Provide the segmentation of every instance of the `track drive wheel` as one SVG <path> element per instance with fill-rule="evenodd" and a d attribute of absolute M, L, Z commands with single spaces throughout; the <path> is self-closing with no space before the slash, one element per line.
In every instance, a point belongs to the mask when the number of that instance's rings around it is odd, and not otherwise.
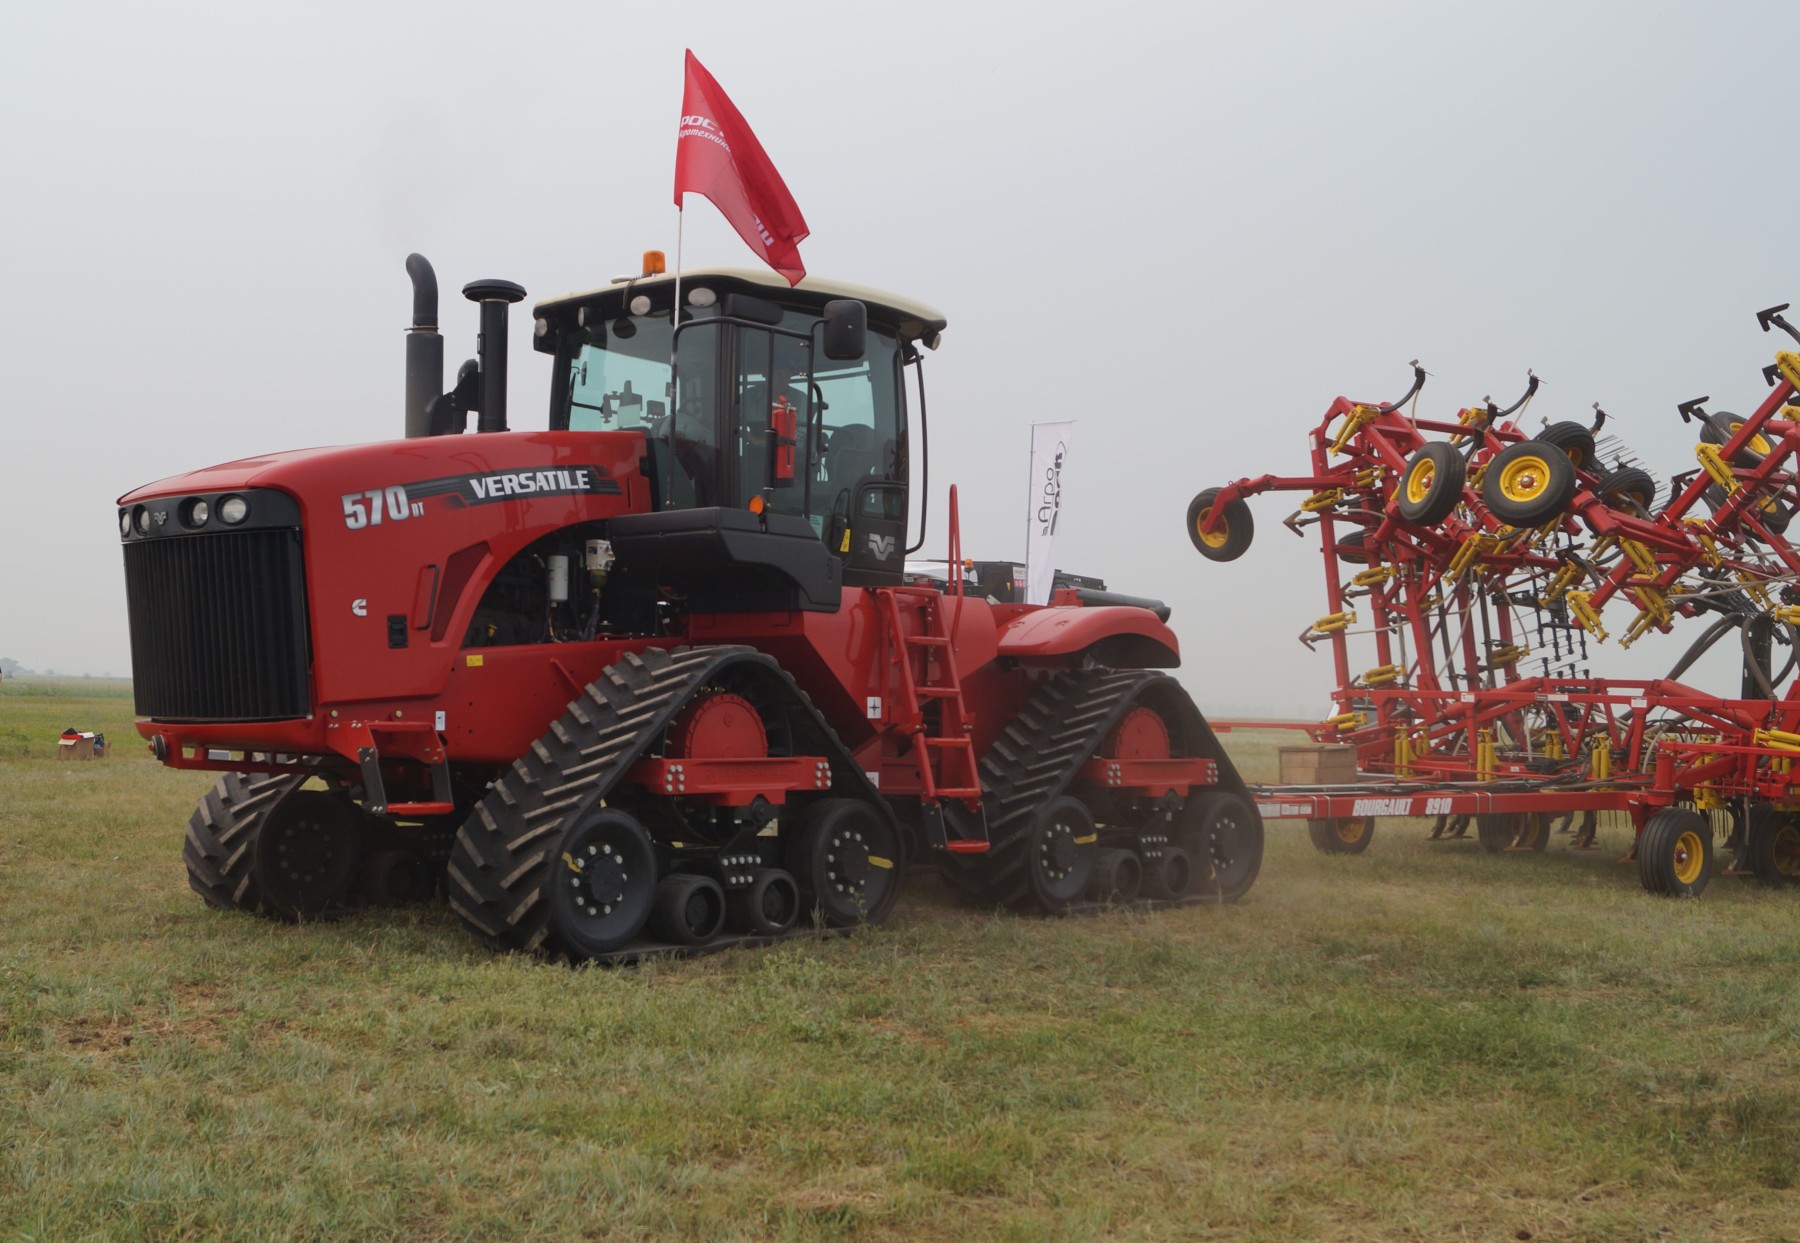
<path fill-rule="evenodd" d="M 1636 850 L 1640 880 L 1646 891 L 1680 897 L 1697 897 L 1703 892 L 1710 877 L 1713 853 L 1712 828 L 1706 817 L 1687 808 L 1665 808 L 1652 816 L 1638 839 Z"/>
<path fill-rule="evenodd" d="M 1455 447 L 1445 442 L 1433 442 L 1425 445 L 1408 460 L 1399 481 L 1396 507 L 1401 517 L 1414 524 L 1435 525 L 1448 517 L 1462 500 L 1466 476 L 1466 461 Z"/>
<path fill-rule="evenodd" d="M 552 928 L 575 958 L 603 956 L 623 948 L 639 934 L 650 915 L 658 889 L 654 848 L 644 826 L 630 813 L 617 808 L 597 808 L 568 828 L 561 836 L 548 869 Z"/>
<path fill-rule="evenodd" d="M 1482 480 L 1482 497 L 1489 510 L 1502 521 L 1518 528 L 1539 527 L 1564 513 L 1577 490 L 1578 480 L 1573 463 L 1561 448 L 1536 440 L 1525 440 L 1505 447 L 1488 462 Z"/>
<path fill-rule="evenodd" d="M 806 812 L 799 835 L 789 844 L 788 868 L 799 883 L 804 909 L 817 909 L 827 926 L 847 927 L 883 919 L 898 894 L 900 878 L 899 843 L 886 821 L 871 807 L 855 799 L 831 798 L 818 801 Z"/>
<path fill-rule="evenodd" d="M 339 918 L 356 908 L 355 890 L 368 831 L 361 810 L 346 796 L 322 790 L 298 790 L 272 809 L 255 837 L 253 869 L 264 905 L 277 917 L 289 920 L 322 920 Z"/>
<path fill-rule="evenodd" d="M 1226 504 L 1212 531 L 1202 532 L 1201 528 L 1214 508 L 1214 503 L 1221 489 L 1212 488 L 1201 491 L 1191 501 L 1187 511 L 1187 528 L 1192 542 L 1201 555 L 1211 560 L 1225 562 L 1237 559 L 1249 548 L 1253 538 L 1254 526 L 1249 507 L 1241 498 Z"/>
<path fill-rule="evenodd" d="M 1215 896 L 1220 900 L 1234 900 L 1249 890 L 1259 873 L 1264 849 L 1264 836 L 1260 816 L 1246 800 L 1235 794 L 1216 790 L 1193 798 L 1187 806 L 1188 830 L 1184 835 L 1183 846 L 1198 861 L 1203 874 L 1196 885 L 1196 892 Z"/>
<path fill-rule="evenodd" d="M 1375 825 L 1372 817 L 1311 819 L 1307 823 L 1309 837 L 1317 850 L 1328 854 L 1360 854 L 1368 847 L 1373 835 Z"/>
<path fill-rule="evenodd" d="M 1786 887 L 1800 882 L 1800 820 L 1791 812 L 1782 811 L 1770 804 L 1764 803 L 1753 806 L 1749 818 L 1747 853 L 1750 869 L 1760 884 L 1770 887 Z"/>

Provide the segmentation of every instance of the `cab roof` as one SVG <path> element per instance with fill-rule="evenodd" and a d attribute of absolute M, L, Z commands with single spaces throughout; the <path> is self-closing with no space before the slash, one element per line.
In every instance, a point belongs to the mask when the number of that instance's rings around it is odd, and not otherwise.
<path fill-rule="evenodd" d="M 685 270 L 681 275 L 683 290 L 700 286 L 739 289 L 778 301 L 793 301 L 798 294 L 809 304 L 821 304 L 832 299 L 855 299 L 866 304 L 871 318 L 893 328 L 905 339 L 922 339 L 943 331 L 947 321 L 939 310 L 903 296 L 860 285 L 809 275 L 791 288 L 785 278 L 769 270 L 711 267 Z M 675 274 L 669 273 L 615 282 L 604 286 L 540 300 L 533 309 L 539 315 L 622 295 L 628 287 L 635 293 L 672 286 Z"/>

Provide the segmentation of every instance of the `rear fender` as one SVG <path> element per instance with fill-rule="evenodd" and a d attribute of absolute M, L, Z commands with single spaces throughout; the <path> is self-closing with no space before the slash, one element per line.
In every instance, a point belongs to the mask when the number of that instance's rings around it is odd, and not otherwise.
<path fill-rule="evenodd" d="M 1101 663 L 1116 668 L 1172 668 L 1180 666 L 1178 641 L 1173 631 L 1148 609 L 1125 606 L 1049 607 L 1023 613 L 1004 626 L 998 637 L 998 656 L 1029 664 L 1067 665 L 1083 655 L 1091 655 Z"/>

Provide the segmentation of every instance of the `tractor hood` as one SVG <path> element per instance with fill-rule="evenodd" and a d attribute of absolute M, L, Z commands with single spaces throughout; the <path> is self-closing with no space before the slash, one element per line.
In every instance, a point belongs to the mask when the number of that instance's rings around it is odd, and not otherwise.
<path fill-rule="evenodd" d="M 639 433 L 619 432 L 605 438 L 618 440 L 623 453 L 598 453 L 595 433 L 524 432 L 426 438 L 357 445 L 318 447 L 243 458 L 156 481 L 131 490 L 118 499 L 121 506 L 161 497 L 214 493 L 247 488 L 273 488 L 301 495 L 318 495 L 360 487 L 412 482 L 435 477 L 474 477 L 591 466 L 606 474 L 614 460 L 635 460 L 634 451 L 622 442 L 642 440 Z"/>

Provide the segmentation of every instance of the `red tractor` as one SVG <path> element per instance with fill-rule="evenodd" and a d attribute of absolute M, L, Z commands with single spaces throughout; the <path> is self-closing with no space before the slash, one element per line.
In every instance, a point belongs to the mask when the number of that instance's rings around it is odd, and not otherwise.
<path fill-rule="evenodd" d="M 906 575 L 911 477 L 924 478 L 925 409 L 920 347 L 935 348 L 946 321 L 933 309 L 874 290 L 725 269 L 667 274 L 653 251 L 641 276 L 537 304 L 534 342 L 554 365 L 547 428 L 509 431 L 506 409 L 507 310 L 525 291 L 500 279 L 464 287 L 480 308 L 480 352 L 443 388 L 435 275 L 413 255 L 414 319 L 408 350 L 405 440 L 281 453 L 216 466 L 137 489 L 119 500 L 140 730 L 164 764 L 225 773 L 191 818 L 183 851 L 193 887 L 210 903 L 292 920 L 443 894 L 467 925 L 493 946 L 603 962 L 879 921 L 891 910 L 909 865 L 933 864 L 959 894 L 1059 913 L 1101 902 L 1237 898 L 1260 868 L 1263 827 L 1245 788 L 1190 697 L 1172 677 L 1177 641 L 1154 609 L 1068 588 L 1043 608 L 966 594 L 951 492 L 950 569 L 937 587 Z"/>

